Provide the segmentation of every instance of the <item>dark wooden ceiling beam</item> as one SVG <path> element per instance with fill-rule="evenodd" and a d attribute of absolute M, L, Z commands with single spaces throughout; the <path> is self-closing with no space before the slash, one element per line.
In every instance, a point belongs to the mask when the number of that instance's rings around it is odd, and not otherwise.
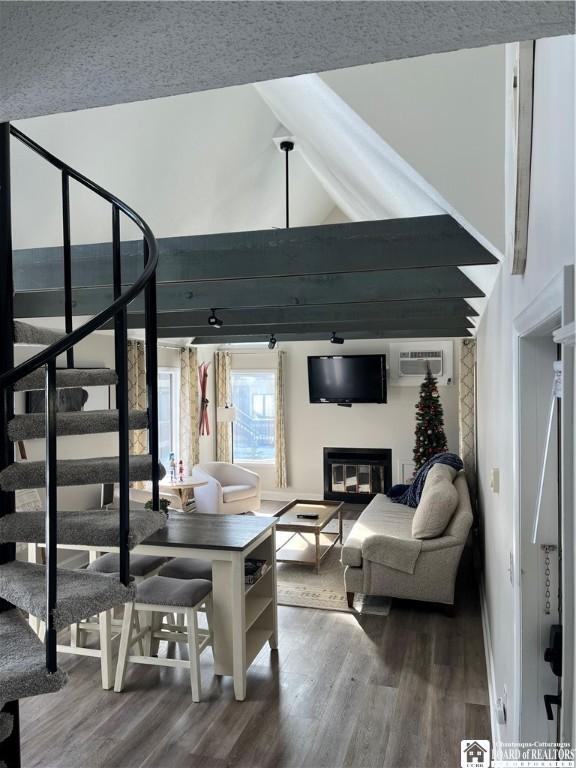
<path fill-rule="evenodd" d="M 472 335 L 467 328 L 459 330 L 454 328 L 432 329 L 418 327 L 416 328 L 407 328 L 401 331 L 353 331 L 343 334 L 344 340 L 367 339 L 423 338 L 455 338 L 468 337 Z M 226 335 L 217 340 L 208 336 L 196 337 L 192 340 L 194 345 L 216 344 L 217 345 L 239 343 L 247 344 L 268 342 L 269 334 L 256 334 L 243 336 Z M 299 341 L 319 341 L 324 340 L 329 342 L 330 334 L 315 332 L 305 333 L 279 333 L 275 335 L 278 342 Z M 345 345 L 332 345 L 331 347 L 336 355 L 339 350 L 345 350 Z M 185 338 L 185 336 L 178 336 L 174 338 Z"/>
<path fill-rule="evenodd" d="M 226 327 L 242 325 L 283 325 L 293 323 L 318 322 L 335 320 L 346 321 L 399 319 L 458 318 L 475 317 L 478 313 L 465 299 L 445 299 L 441 301 L 435 300 L 376 302 L 362 304 L 350 303 L 323 305 L 304 305 L 285 307 L 263 307 L 219 310 L 219 315 L 223 320 Z M 183 327 L 206 326 L 208 316 L 206 310 L 158 312 L 158 327 Z M 128 323 L 130 328 L 144 328 L 144 314 L 139 312 L 129 312 Z"/>
<path fill-rule="evenodd" d="M 385 270 L 380 272 L 335 274 L 278 278 L 265 278 L 196 282 L 158 283 L 158 311 L 206 309 L 265 307 L 373 302 L 483 297 L 484 293 L 456 267 L 436 267 L 416 270 Z M 15 298 L 16 317 L 46 317 L 63 315 L 64 299 L 62 290 L 17 292 Z M 95 314 L 111 303 L 113 299 L 111 287 L 101 287 L 74 289 L 73 294 L 74 315 Z M 140 295 L 130 306 L 135 311 L 143 311 L 143 299 Z"/>
<path fill-rule="evenodd" d="M 407 318 L 379 320 L 339 320 L 336 316 L 331 321 L 299 323 L 277 325 L 270 323 L 266 324 L 229 326 L 225 324 L 219 329 L 212 326 L 208 326 L 206 322 L 199 326 L 163 326 L 158 330 L 164 337 L 191 336 L 204 336 L 214 338 L 217 342 L 219 337 L 231 335 L 246 335 L 279 333 L 292 334 L 316 332 L 329 334 L 331 332 L 344 333 L 350 331 L 380 331 L 384 332 L 401 331 L 406 328 L 425 327 L 429 329 L 439 328 L 443 329 L 450 328 L 457 330 L 473 327 L 472 323 L 464 318 L 453 317 Z"/>
<path fill-rule="evenodd" d="M 160 259 L 158 274 L 158 282 L 186 282 L 248 278 L 330 274 L 405 269 L 417 269 L 440 266 L 463 266 L 498 263 L 492 255 L 449 215 L 441 215 L 285 229 L 278 229 L 166 238 L 159 239 Z M 15 251 L 14 261 L 16 290 L 30 290 L 62 287 L 62 248 L 53 247 Z M 110 285 L 112 279 L 111 242 L 72 246 L 73 286 Z M 142 268 L 142 245 L 140 241 L 124 241 L 121 246 L 124 282 L 134 282 Z"/>

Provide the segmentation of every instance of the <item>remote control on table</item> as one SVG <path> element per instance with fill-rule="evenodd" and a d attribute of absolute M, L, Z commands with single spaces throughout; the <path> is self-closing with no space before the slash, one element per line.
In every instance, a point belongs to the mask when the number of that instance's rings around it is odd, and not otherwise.
<path fill-rule="evenodd" d="M 304 519 L 308 519 L 313 520 L 318 519 L 319 515 L 317 514 L 297 514 L 297 518 Z"/>

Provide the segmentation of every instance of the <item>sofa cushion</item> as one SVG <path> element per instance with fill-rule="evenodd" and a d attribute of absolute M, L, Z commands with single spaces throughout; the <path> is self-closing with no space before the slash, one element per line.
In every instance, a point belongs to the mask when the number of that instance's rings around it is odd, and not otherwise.
<path fill-rule="evenodd" d="M 459 472 L 454 468 L 446 464 L 439 463 L 430 468 L 425 481 L 424 487 L 424 491 L 428 485 L 431 485 L 440 480 L 447 480 L 452 483 Z"/>
<path fill-rule="evenodd" d="M 342 547 L 341 560 L 343 564 L 355 567 L 362 566 L 362 552 L 364 541 L 375 534 L 381 534 L 398 538 L 412 538 L 411 528 L 414 509 L 404 505 L 392 502 L 384 494 L 376 494 L 354 525 Z"/>
<path fill-rule="evenodd" d="M 222 486 L 223 498 L 224 502 L 231 502 L 238 501 L 254 497 L 256 492 L 255 486 L 247 485 L 226 485 Z"/>
<path fill-rule="evenodd" d="M 379 534 L 373 534 L 364 541 L 362 549 L 363 558 L 368 561 L 389 567 L 412 575 L 422 548 L 422 541 L 411 537 L 402 538 Z"/>
<path fill-rule="evenodd" d="M 458 493 L 452 482 L 446 478 L 433 478 L 431 483 L 426 482 L 419 505 L 416 509 L 412 523 L 412 536 L 417 539 L 427 539 L 441 536 L 452 518 L 458 504 Z"/>

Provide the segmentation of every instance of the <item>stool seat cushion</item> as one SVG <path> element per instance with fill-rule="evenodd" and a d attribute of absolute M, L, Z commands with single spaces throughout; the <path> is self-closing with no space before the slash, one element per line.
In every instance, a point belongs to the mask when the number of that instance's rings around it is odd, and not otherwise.
<path fill-rule="evenodd" d="M 165 557 L 145 555 L 130 554 L 130 575 L 137 577 L 143 577 L 157 569 L 167 561 Z M 111 574 L 119 572 L 119 555 L 114 553 L 109 553 L 100 557 L 88 566 L 88 570 L 104 574 Z"/>
<path fill-rule="evenodd" d="M 201 579 L 212 580 L 212 566 L 210 561 L 188 558 L 175 558 L 162 566 L 158 574 L 159 576 L 179 579 Z"/>
<path fill-rule="evenodd" d="M 192 579 L 186 580 L 157 576 L 155 576 L 137 585 L 135 603 L 158 604 L 156 605 L 193 608 L 212 592 L 212 583 L 204 579 Z"/>

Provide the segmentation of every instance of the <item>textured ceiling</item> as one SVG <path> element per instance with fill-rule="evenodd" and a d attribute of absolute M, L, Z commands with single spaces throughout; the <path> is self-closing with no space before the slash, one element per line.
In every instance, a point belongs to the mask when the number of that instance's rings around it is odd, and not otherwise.
<path fill-rule="evenodd" d="M 361 2 L 289 2 L 0 2 L 0 120 L 9 120 L 197 91 L 432 53 L 570 33 L 574 31 L 574 5 L 570 2 L 525 2 L 490 0 L 446 2 Z"/>

